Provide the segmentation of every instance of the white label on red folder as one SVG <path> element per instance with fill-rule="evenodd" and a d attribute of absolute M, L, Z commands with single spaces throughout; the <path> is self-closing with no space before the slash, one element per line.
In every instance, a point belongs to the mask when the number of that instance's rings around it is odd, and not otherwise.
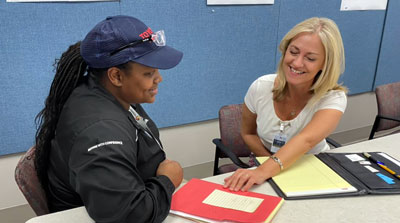
<path fill-rule="evenodd" d="M 231 209 L 253 213 L 260 205 L 262 203 L 264 199 L 246 196 L 240 195 L 235 194 L 215 189 L 211 194 L 207 196 L 203 203 L 215 206 L 220 207 Z"/>

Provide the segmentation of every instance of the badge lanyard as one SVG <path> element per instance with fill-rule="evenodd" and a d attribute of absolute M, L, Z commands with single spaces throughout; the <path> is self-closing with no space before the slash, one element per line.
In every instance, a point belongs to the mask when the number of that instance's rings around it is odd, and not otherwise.
<path fill-rule="evenodd" d="M 290 122 L 284 122 L 280 121 L 280 130 L 274 137 L 273 142 L 271 148 L 271 152 L 276 153 L 280 148 L 284 146 L 287 141 L 287 137 L 288 138 L 286 134 L 284 134 L 284 131 L 287 126 L 290 126 Z"/>
<path fill-rule="evenodd" d="M 137 123 L 142 129 L 147 136 L 154 139 L 160 148 L 162 151 L 163 149 L 163 148 L 160 143 L 150 129 L 147 125 L 147 120 L 146 120 L 142 117 L 130 106 L 129 109 L 129 111 L 132 115 Z"/>

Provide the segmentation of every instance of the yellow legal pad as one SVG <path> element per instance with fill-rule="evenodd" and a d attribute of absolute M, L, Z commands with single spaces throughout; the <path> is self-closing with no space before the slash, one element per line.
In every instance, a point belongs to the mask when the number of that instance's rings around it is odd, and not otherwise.
<path fill-rule="evenodd" d="M 306 196 L 328 194 L 354 192 L 358 190 L 351 185 L 329 167 L 324 163 L 312 154 L 306 154 L 287 169 L 284 170 L 276 176 L 272 178 L 284 194 L 288 197 Z M 257 157 L 258 162 L 261 163 L 265 162 L 270 157 Z"/>

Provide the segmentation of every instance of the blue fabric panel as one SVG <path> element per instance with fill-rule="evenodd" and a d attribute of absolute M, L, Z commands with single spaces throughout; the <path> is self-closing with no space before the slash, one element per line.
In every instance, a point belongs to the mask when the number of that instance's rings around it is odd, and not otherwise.
<path fill-rule="evenodd" d="M 85 34 L 98 22 L 110 13 L 119 14 L 119 2 L 95 3 L 8 3 L 3 0 L 0 3 L 0 78 L 0 155 L 25 151 L 34 144 L 35 127 L 34 120 L 37 113 L 43 108 L 45 98 L 48 94 L 49 88 L 54 75 L 53 66 L 54 61 L 73 43 L 84 38 Z"/>
<path fill-rule="evenodd" d="M 400 51 L 400 1 L 396 0 L 389 0 L 389 3 L 385 26 L 384 30 L 382 43 L 375 83 L 375 87 L 381 85 L 400 81 L 400 73 L 397 67 L 400 63 L 399 55 Z"/>
<path fill-rule="evenodd" d="M 341 0 L 275 0 L 275 5 L 219 6 L 207 6 L 206 1 L 184 0 L 122 0 L 118 2 L 76 3 L 10 3 L 0 0 L 0 78 L 0 155 L 25 151 L 34 144 L 35 127 L 34 118 L 42 108 L 54 75 L 53 64 L 70 45 L 81 39 L 99 21 L 110 15 L 125 14 L 140 18 L 155 31 L 165 29 L 168 44 L 184 52 L 183 60 L 175 69 L 161 71 L 164 80 L 160 85 L 156 103 L 143 105 L 159 127 L 167 127 L 192 123 L 217 118 L 219 108 L 225 104 L 241 103 L 250 84 L 261 75 L 275 72 L 277 62 L 280 56 L 277 47 L 281 38 L 293 25 L 306 18 L 314 16 L 323 16 L 331 18 L 338 23 L 344 39 L 347 67 L 342 80 L 350 89 L 351 94 L 371 91 L 377 60 L 379 43 L 382 33 L 385 11 L 365 11 L 339 12 Z M 391 0 L 389 7 L 394 7 L 388 13 L 381 58 L 378 72 L 377 83 L 394 80 L 395 75 L 393 63 L 395 50 L 398 46 L 399 2 Z"/>
<path fill-rule="evenodd" d="M 307 18 L 314 17 L 326 17 L 334 20 L 337 24 L 341 32 L 344 44 L 346 61 L 346 69 L 340 80 L 349 88 L 349 94 L 354 94 L 371 91 L 372 86 L 374 79 L 375 71 L 378 58 L 379 45 L 382 33 L 385 11 L 381 10 L 365 11 L 340 11 L 341 0 L 304 0 L 300 1 L 296 0 L 286 0 L 281 2 L 279 21 L 278 39 L 280 41 L 285 34 L 295 25 L 299 22 Z M 278 50 L 278 60 L 280 56 L 280 52 Z"/>

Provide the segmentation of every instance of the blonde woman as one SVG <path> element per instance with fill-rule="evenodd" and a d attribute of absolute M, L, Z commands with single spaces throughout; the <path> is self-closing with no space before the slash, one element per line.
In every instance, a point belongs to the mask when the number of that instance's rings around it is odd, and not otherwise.
<path fill-rule="evenodd" d="M 282 54 L 278 67 L 277 74 L 265 75 L 254 81 L 250 87 L 244 99 L 241 134 L 249 149 L 257 156 L 272 156 L 270 159 L 255 169 L 239 169 L 232 175 L 225 179 L 225 187 L 235 191 L 240 190 L 246 191 L 255 184 L 261 184 L 267 179 L 276 175 L 284 168 L 288 168 L 298 159 L 306 153 L 316 154 L 330 149 L 325 139 L 336 127 L 344 112 L 347 105 L 346 88 L 338 84 L 339 76 L 343 73 L 345 64 L 343 44 L 340 32 L 336 24 L 331 19 L 314 17 L 299 23 L 286 34 L 280 43 L 279 48 Z"/>

